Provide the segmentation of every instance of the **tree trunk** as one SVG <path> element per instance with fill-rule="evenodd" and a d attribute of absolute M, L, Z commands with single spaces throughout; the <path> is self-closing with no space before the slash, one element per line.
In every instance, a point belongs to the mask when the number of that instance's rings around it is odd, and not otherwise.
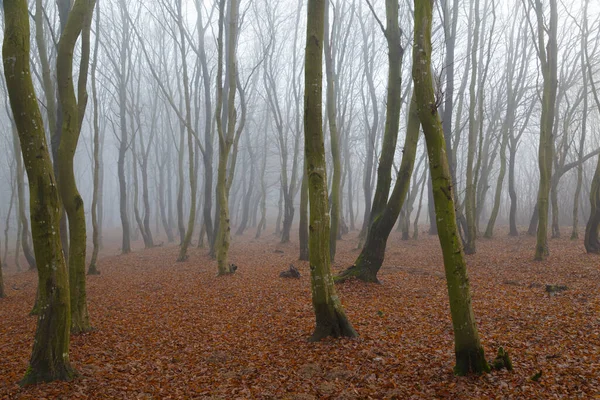
<path fill-rule="evenodd" d="M 57 66 L 57 85 L 62 112 L 61 139 L 58 151 L 58 168 L 59 174 L 58 185 L 61 199 L 68 217 L 69 235 L 69 256 L 68 260 L 71 312 L 71 333 L 81 333 L 91 330 L 87 305 L 85 269 L 86 259 L 86 225 L 83 201 L 76 185 L 73 162 L 81 130 L 81 125 L 87 104 L 87 93 L 86 89 L 90 50 L 90 35 L 91 23 L 95 0 L 77 0 L 71 10 L 64 30 L 58 45 Z M 73 81 L 73 53 L 80 34 L 82 44 L 77 99 L 75 93 Z"/>
<path fill-rule="evenodd" d="M 230 243 L 230 221 L 228 199 L 227 170 L 229 155 L 234 139 L 236 119 L 235 99 L 236 85 L 236 76 L 235 51 L 236 47 L 238 10 L 239 5 L 238 0 L 230 0 L 229 17 L 229 28 L 227 38 L 228 42 L 227 67 L 228 81 L 227 122 L 226 133 L 223 128 L 220 117 L 223 105 L 223 98 L 221 84 L 222 72 L 224 11 L 225 2 L 221 0 L 219 14 L 219 31 L 218 46 L 219 54 L 217 78 L 218 94 L 216 117 L 219 136 L 219 158 L 217 182 L 217 195 L 219 207 L 219 219 L 216 249 L 217 253 L 218 275 L 230 274 L 234 272 L 228 262 L 228 254 Z"/>
<path fill-rule="evenodd" d="M 3 2 L 5 23 L 3 54 L 4 70 L 12 111 L 22 144 L 21 148 L 28 176 L 30 189 L 30 211 L 32 218 L 32 231 L 35 255 L 37 261 L 40 296 L 45 302 L 40 310 L 30 363 L 21 384 L 26 385 L 44 381 L 63 380 L 71 380 L 76 374 L 69 362 L 70 318 L 70 310 L 68 274 L 59 234 L 60 204 L 54 175 L 43 128 L 44 124 L 39 110 L 31 76 L 29 64 L 30 37 L 28 8 L 26 0 L 6 0 Z"/>
<path fill-rule="evenodd" d="M 593 253 L 600 254 L 600 241 L 599 237 L 600 227 L 600 156 L 599 156 L 594 176 L 591 184 L 590 195 L 590 203 L 591 209 L 589 218 L 587 223 L 584 241 L 584 245 L 587 253 Z"/>
<path fill-rule="evenodd" d="M 249 153 L 250 165 L 250 176 L 248 185 L 247 190 L 244 196 L 242 208 L 242 216 L 241 221 L 236 232 L 236 235 L 243 235 L 244 232 L 248 224 L 249 218 L 250 208 L 253 192 L 254 194 L 255 167 L 255 159 L 250 140 L 247 140 L 247 148 Z M 250 138 L 247 135 L 246 138 Z"/>
<path fill-rule="evenodd" d="M 471 5 L 474 9 L 475 24 L 473 34 L 473 44 L 471 47 L 471 72 L 469 94 L 469 120 L 468 143 L 466 173 L 465 210 L 467 224 L 466 239 L 464 246 L 464 250 L 466 254 L 472 254 L 476 253 L 476 238 L 477 234 L 476 219 L 476 190 L 474 174 L 474 160 L 477 143 L 477 129 L 478 125 L 475 114 L 476 106 L 476 95 L 477 73 L 478 69 L 477 62 L 477 57 L 479 38 L 480 17 L 479 0 L 475 0 Z"/>
<path fill-rule="evenodd" d="M 415 18 L 413 57 L 413 79 L 415 83 L 415 92 L 419 108 L 418 112 L 423 129 L 427 145 L 433 188 L 435 207 L 438 218 L 439 239 L 443 254 L 455 340 L 456 365 L 454 370 L 457 375 L 486 372 L 490 369 L 485 359 L 483 347 L 481 345 L 471 304 L 471 297 L 465 259 L 458 232 L 456 221 L 451 175 L 446 154 L 444 135 L 435 104 L 431 71 L 431 39 L 432 3 L 428 0 L 414 0 Z"/>
<path fill-rule="evenodd" d="M 336 96 L 335 79 L 334 77 L 335 71 L 334 61 L 332 55 L 329 30 L 329 2 L 325 2 L 325 9 L 324 46 L 325 55 L 326 73 L 327 84 L 326 97 L 327 120 L 328 120 L 333 169 L 330 204 L 331 202 L 331 220 L 330 239 L 329 243 L 330 249 L 330 258 L 333 263 L 336 253 L 338 233 L 340 226 L 340 215 L 341 217 L 340 202 L 341 170 L 340 139 L 337 124 Z"/>
<path fill-rule="evenodd" d="M 583 168 L 582 162 L 577 168 L 577 180 L 573 203 L 573 219 L 571 239 L 575 240 L 579 238 L 578 218 L 579 216 L 579 203 L 581 196 L 581 192 Z M 588 1 L 584 0 L 583 22 L 583 26 L 581 38 L 581 51 L 580 58 L 582 74 L 582 86 L 587 89 L 588 86 L 588 75 L 586 69 L 586 61 L 585 57 L 588 41 L 587 18 L 587 11 Z M 588 94 L 584 93 L 582 114 L 581 131 L 581 136 L 578 154 L 578 159 L 581 160 L 583 156 L 585 142 L 587 130 L 588 104 Z"/>
<path fill-rule="evenodd" d="M 13 145 L 16 163 L 16 176 L 18 215 L 20 229 L 18 233 L 16 256 L 18 258 L 19 247 L 22 248 L 30 270 L 34 270 L 36 267 L 36 260 L 32 252 L 29 242 L 29 221 L 28 221 L 25 207 L 24 178 L 23 162 L 19 150 L 20 143 L 19 136 L 15 128 L 13 130 Z"/>
<path fill-rule="evenodd" d="M 301 188 L 300 211 L 299 232 L 299 245 L 300 249 L 299 260 L 305 261 L 309 261 L 309 251 L 308 247 L 309 237 L 308 214 L 308 204 L 309 200 L 308 187 L 308 178 L 305 172 L 303 176 Z"/>
<path fill-rule="evenodd" d="M 120 127 L 119 150 L 117 166 L 118 168 L 119 192 L 120 216 L 122 228 L 122 245 L 121 250 L 124 255 L 131 251 L 131 239 L 130 224 L 127 209 L 127 184 L 125 174 L 125 159 L 129 144 L 128 134 L 126 124 L 127 90 L 126 82 L 127 68 L 128 64 L 127 62 L 129 47 L 129 21 L 126 15 L 126 5 L 124 0 L 120 0 L 119 4 L 121 11 L 123 24 L 119 58 L 119 113 Z"/>
<path fill-rule="evenodd" d="M 497 181 L 495 194 L 493 206 L 492 210 L 486 229 L 484 236 L 486 238 L 492 238 L 495 224 L 498 214 L 500 206 L 502 190 L 505 175 L 506 167 L 506 149 L 508 141 L 508 132 L 503 129 L 502 136 L 502 140 L 500 152 L 500 169 Z"/>
<path fill-rule="evenodd" d="M 103 206 L 99 203 L 100 179 L 100 171 L 102 167 L 100 156 L 100 136 L 99 117 L 96 78 L 96 73 L 98 62 L 98 56 L 100 32 L 99 26 L 100 20 L 100 5 L 99 0 L 96 1 L 95 38 L 93 57 L 91 68 L 91 80 L 93 108 L 93 181 L 93 187 L 91 211 L 92 223 L 92 242 L 93 246 L 91 258 L 88 270 L 88 275 L 99 275 L 100 273 L 97 267 L 97 262 L 100 245 L 100 231 L 98 219 L 98 209 Z"/>
<path fill-rule="evenodd" d="M 536 2 L 536 11 L 538 26 L 538 49 L 544 81 L 542 100 L 542 112 L 540 125 L 539 162 L 540 181 L 538 195 L 538 216 L 539 222 L 537 232 L 537 240 L 534 260 L 542 260 L 549 255 L 547 240 L 547 234 L 549 203 L 549 194 L 551 183 L 554 141 L 553 136 L 553 126 L 557 87 L 557 28 L 558 20 L 556 0 L 550 0 L 550 18 L 548 28 L 544 22 L 542 2 Z M 544 42 L 544 37 L 547 30 L 548 37 L 547 48 Z"/>
<path fill-rule="evenodd" d="M 346 316 L 340 300 L 337 295 L 330 271 L 330 250 L 328 241 L 330 237 L 325 154 L 322 127 L 322 67 L 325 3 L 324 0 L 309 0 L 307 10 L 307 32 L 305 66 L 305 103 L 304 107 L 305 171 L 308 177 L 310 217 L 309 253 L 311 277 L 312 300 L 316 318 L 316 327 L 309 341 L 317 341 L 329 336 L 338 337 L 342 336 L 353 337 L 358 336 Z"/>
<path fill-rule="evenodd" d="M 419 133 L 420 122 L 417 112 L 417 104 L 413 96 L 411 101 L 402 161 L 391 196 L 385 207 L 372 222 L 367 234 L 366 242 L 354 265 L 344 271 L 336 277 L 336 281 L 342 281 L 352 277 L 368 282 L 378 282 L 377 274 L 384 260 L 388 237 L 401 210 L 409 188 L 414 165 Z"/>
<path fill-rule="evenodd" d="M 517 236 L 519 235 L 516 223 L 517 202 L 517 198 L 515 180 L 516 149 L 516 144 L 514 147 L 511 143 L 509 150 L 509 178 L 508 182 L 509 186 L 510 208 L 509 215 L 509 224 L 510 228 L 509 233 L 510 236 Z"/>

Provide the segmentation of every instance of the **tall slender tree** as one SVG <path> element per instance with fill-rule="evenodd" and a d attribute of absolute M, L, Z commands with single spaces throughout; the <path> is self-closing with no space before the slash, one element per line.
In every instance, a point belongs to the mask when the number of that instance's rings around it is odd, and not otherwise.
<path fill-rule="evenodd" d="M 556 0 L 549 0 L 550 10 L 549 22 L 544 19 L 544 3 L 540 0 L 535 0 L 535 13 L 537 21 L 537 43 L 536 48 L 540 62 L 543 78 L 542 109 L 540 124 L 540 132 L 538 160 L 540 176 L 537 204 L 538 208 L 538 221 L 537 238 L 534 260 L 542 260 L 549 255 L 547 239 L 549 204 L 549 196 L 551 185 L 554 142 L 553 127 L 557 88 L 557 36 L 558 16 Z M 546 33 L 548 38 L 546 43 Z"/>
<path fill-rule="evenodd" d="M 68 216 L 69 236 L 69 259 L 68 257 L 72 332 L 77 333 L 88 331 L 91 329 L 87 307 L 85 272 L 86 254 L 86 225 L 83 200 L 76 185 L 73 162 L 80 135 L 82 122 L 87 104 L 87 90 L 86 90 L 90 51 L 90 33 L 92 16 L 96 0 L 77 0 L 69 13 L 67 22 L 60 39 L 57 61 L 57 85 L 62 112 L 61 137 L 58 153 L 59 188 L 61 199 Z M 73 54 L 80 35 L 82 40 L 78 85 L 78 95 L 76 98 L 73 80 Z"/>
<path fill-rule="evenodd" d="M 443 255 L 455 341 L 456 366 L 453 371 L 458 375 L 489 371 L 490 367 L 485 359 L 484 352 L 478 333 L 471 302 L 470 288 L 464 253 L 456 224 L 452 179 L 446 155 L 446 144 L 434 94 L 431 67 L 432 46 L 431 42 L 432 4 L 431 0 L 414 0 L 414 37 L 412 74 L 414 82 L 419 115 L 427 145 L 436 214 L 438 222 L 438 234 Z"/>

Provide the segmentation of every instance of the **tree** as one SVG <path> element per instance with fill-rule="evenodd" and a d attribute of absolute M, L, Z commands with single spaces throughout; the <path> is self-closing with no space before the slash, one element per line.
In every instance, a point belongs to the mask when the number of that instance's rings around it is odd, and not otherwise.
<path fill-rule="evenodd" d="M 586 227 L 584 242 L 585 249 L 589 253 L 596 253 L 600 254 L 600 241 L 599 237 L 600 229 L 600 156 L 599 156 L 593 179 L 592 178 L 590 193 L 590 208 L 591 206 L 590 215 Z"/>
<path fill-rule="evenodd" d="M 535 11 L 537 19 L 537 43 L 536 48 L 541 66 L 543 78 L 542 110 L 540 124 L 539 154 L 538 159 L 540 178 L 537 203 L 538 207 L 538 220 L 537 239 L 534 260 L 542 260 L 549 255 L 547 240 L 547 235 L 549 204 L 549 196 L 551 184 L 554 142 L 553 135 L 554 112 L 556 100 L 557 84 L 557 27 L 558 23 L 557 4 L 556 0 L 550 0 L 550 17 L 547 27 L 544 21 L 543 5 L 541 0 L 535 0 Z M 545 35 L 546 31 L 548 35 L 548 40 L 545 44 Z"/>
<path fill-rule="evenodd" d="M 581 136 L 578 154 L 578 159 L 581 160 L 583 156 L 585 142 L 587 130 L 588 104 L 588 95 L 587 91 L 588 83 L 588 77 L 586 65 L 586 51 L 588 43 L 587 15 L 588 5 L 588 0 L 584 0 L 583 19 L 582 25 L 580 58 L 582 78 L 582 83 L 583 87 L 586 92 L 583 95 L 583 104 L 581 128 Z M 573 240 L 579 238 L 578 217 L 579 219 L 579 204 L 581 196 L 581 192 L 583 173 L 583 163 L 580 163 L 577 168 L 577 181 L 573 204 L 573 220 L 571 238 Z"/>
<path fill-rule="evenodd" d="M 349 268 L 336 277 L 336 281 L 342 281 L 348 278 L 353 277 L 368 282 L 378 282 L 377 274 L 383 263 L 387 244 L 387 240 L 405 202 L 410 184 L 414 166 L 420 129 L 420 125 L 415 97 L 413 97 L 410 103 L 402 161 L 391 195 L 384 208 L 371 223 L 364 246 L 354 265 Z"/>
<path fill-rule="evenodd" d="M 100 273 L 97 267 L 97 260 L 100 247 L 101 235 L 101 227 L 102 223 L 100 218 L 102 206 L 102 175 L 101 152 L 98 101 L 96 78 L 96 74 L 98 63 L 98 57 L 100 33 L 100 0 L 96 0 L 95 38 L 91 71 L 92 100 L 93 104 L 93 187 L 91 211 L 92 227 L 92 240 L 93 246 L 91 258 L 88 270 L 88 275 L 98 275 Z"/>
<path fill-rule="evenodd" d="M 599 237 L 600 231 L 600 155 L 599 155 L 594 175 L 592 181 L 589 195 L 590 205 L 590 215 L 587 222 L 584 241 L 584 245 L 588 253 L 596 253 L 600 254 L 600 241 Z M 584 52 L 587 63 L 587 71 L 593 97 L 597 107 L 600 107 L 600 100 L 595 82 L 594 81 L 590 62 L 590 58 L 587 47 L 585 47 Z M 583 26 L 587 35 L 587 24 Z"/>
<path fill-rule="evenodd" d="M 469 282 L 467 272 L 465 258 L 456 223 L 452 179 L 446 155 L 446 145 L 434 95 L 431 68 L 431 39 L 432 5 L 430 0 L 414 0 L 414 31 L 413 64 L 412 72 L 419 115 L 427 145 L 438 227 L 438 234 L 443 255 L 455 341 L 456 366 L 454 370 L 457 375 L 487 372 L 490 368 L 485 359 L 483 348 L 480 341 L 472 308 Z"/>
<path fill-rule="evenodd" d="M 331 207 L 330 211 L 331 215 L 330 239 L 329 243 L 331 260 L 335 259 L 337 244 L 338 232 L 340 228 L 341 207 L 341 195 L 340 191 L 342 166 L 341 162 L 340 145 L 340 135 L 338 131 L 337 120 L 337 90 L 338 92 L 337 83 L 334 61 L 332 53 L 332 45 L 330 37 L 329 19 L 330 1 L 327 1 L 325 5 L 325 13 L 324 44 L 327 86 L 326 93 L 326 101 L 327 119 L 329 128 L 333 170 L 330 201 Z"/>
<path fill-rule="evenodd" d="M 219 147 L 219 159 L 217 181 L 217 195 L 219 212 L 216 249 L 217 254 L 218 274 L 223 275 L 234 273 L 228 261 L 228 254 L 230 243 L 230 223 L 227 174 L 229 156 L 235 139 L 236 111 L 235 105 L 236 81 L 237 70 L 235 57 L 236 51 L 239 4 L 238 0 L 230 0 L 229 17 L 229 25 L 227 33 L 226 73 L 228 74 L 226 81 L 227 99 L 226 127 L 224 129 L 221 117 L 224 103 L 222 82 L 223 68 L 223 34 L 225 11 L 225 0 L 220 0 L 219 12 L 218 57 L 217 88 L 217 103 L 215 117 L 217 124 Z"/>
<path fill-rule="evenodd" d="M 87 101 L 87 93 L 86 89 L 90 50 L 90 29 L 95 0 L 77 0 L 70 11 L 66 25 L 60 40 L 57 61 L 57 85 L 62 112 L 61 125 L 61 138 L 58 150 L 58 165 L 59 177 L 58 182 L 61 199 L 68 216 L 69 236 L 69 259 L 68 257 L 72 333 L 79 333 L 91 330 L 87 305 L 85 273 L 86 253 L 86 225 L 83 200 L 77 188 L 74 171 L 73 161 L 79 138 Z M 81 33 L 82 39 L 82 45 L 78 86 L 78 95 L 76 99 L 73 81 L 73 52 Z"/>
<path fill-rule="evenodd" d="M 322 126 L 322 77 L 325 0 L 309 0 L 307 10 L 307 31 L 306 42 L 304 115 L 305 171 L 308 180 L 309 200 L 309 254 L 311 277 L 312 300 L 316 318 L 316 326 L 310 340 L 317 341 L 329 336 L 338 337 L 354 337 L 358 335 L 346 316 L 340 300 L 336 292 L 330 269 L 329 239 L 330 235 L 325 154 Z"/>
<path fill-rule="evenodd" d="M 24 385 L 47 381 L 72 379 L 76 374 L 69 361 L 70 321 L 70 308 L 68 274 L 59 234 L 60 205 L 57 187 L 43 127 L 43 123 L 32 81 L 29 62 L 30 44 L 29 18 L 26 0 L 6 0 L 3 2 L 5 23 L 3 49 L 3 65 L 11 107 L 22 145 L 21 148 L 30 185 L 30 209 L 34 251 L 37 263 L 40 296 L 45 302 L 40 309 L 30 363 L 21 384 Z"/>
<path fill-rule="evenodd" d="M 377 282 L 377 273 L 383 261 L 387 239 L 396 220 L 407 192 L 414 164 L 419 128 L 418 120 L 413 112 L 413 118 L 407 125 L 407 133 L 403 163 L 391 197 L 389 195 L 391 187 L 391 173 L 398 135 L 401 104 L 401 90 L 402 82 L 401 67 L 404 50 L 401 43 L 401 34 L 398 22 L 398 6 L 396 0 L 386 0 L 386 27 L 379 21 L 380 27 L 388 43 L 388 59 L 389 65 L 388 76 L 386 122 L 381 155 L 378 168 L 377 184 L 370 214 L 371 219 L 364 246 L 354 265 L 349 268 L 335 278 L 339 281 L 352 277 L 371 282 Z"/>
<path fill-rule="evenodd" d="M 471 49 L 471 77 L 469 93 L 469 119 L 468 142 L 466 176 L 465 211 L 467 224 L 465 250 L 465 254 L 474 254 L 476 251 L 476 238 L 477 234 L 476 221 L 476 187 L 474 181 L 474 165 L 475 150 L 477 143 L 477 128 L 478 124 L 475 115 L 475 111 L 477 103 L 476 98 L 476 90 L 478 66 L 477 61 L 477 55 L 479 43 L 480 17 L 479 0 L 470 3 L 474 10 L 475 23 L 473 34 L 473 43 Z"/>

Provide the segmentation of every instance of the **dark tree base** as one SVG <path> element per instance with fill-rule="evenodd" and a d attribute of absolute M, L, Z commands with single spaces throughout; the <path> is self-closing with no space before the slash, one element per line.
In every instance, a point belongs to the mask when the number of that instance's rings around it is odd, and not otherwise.
<path fill-rule="evenodd" d="M 345 337 L 351 338 L 358 337 L 358 334 L 350 323 L 345 315 L 338 313 L 335 309 L 331 309 L 326 305 L 324 305 L 324 309 L 317 312 L 317 323 L 314 331 L 308 340 L 310 342 L 317 342 L 329 336 L 336 338 Z"/>
<path fill-rule="evenodd" d="M 87 275 L 100 275 L 100 272 L 97 268 L 95 264 L 91 264 L 88 270 Z"/>
<path fill-rule="evenodd" d="M 484 351 L 482 347 L 475 348 L 458 351 L 456 353 L 456 365 L 454 368 L 454 374 L 458 376 L 464 376 L 470 374 L 480 374 L 490 372 L 490 367 L 485 358 Z"/>
<path fill-rule="evenodd" d="M 71 335 L 77 335 L 95 331 L 95 328 L 89 325 L 82 326 L 78 326 L 72 325 L 70 331 Z"/>
<path fill-rule="evenodd" d="M 357 279 L 363 281 L 363 282 L 381 284 L 376 275 L 366 268 L 355 265 L 352 265 L 338 275 L 334 276 L 334 283 L 341 283 L 347 280 L 352 279 Z"/>
<path fill-rule="evenodd" d="M 70 381 L 78 377 L 77 372 L 68 364 L 63 364 L 55 366 L 51 369 L 47 366 L 44 368 L 30 366 L 27 371 L 23 379 L 19 383 L 20 386 L 25 386 L 34 385 L 40 383 L 56 381 Z"/>

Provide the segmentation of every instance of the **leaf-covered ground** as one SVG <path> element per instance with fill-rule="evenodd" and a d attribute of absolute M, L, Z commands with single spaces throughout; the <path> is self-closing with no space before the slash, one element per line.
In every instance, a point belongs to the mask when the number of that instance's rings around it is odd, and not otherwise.
<path fill-rule="evenodd" d="M 350 282 L 337 286 L 348 315 L 361 337 L 357 339 L 329 340 L 314 344 L 306 342 L 314 325 L 307 263 L 297 262 L 297 244 L 280 245 L 273 236 L 256 241 L 250 233 L 233 241 L 231 260 L 240 267 L 234 276 L 215 277 L 216 265 L 202 250 L 193 249 L 188 262 L 176 263 L 177 247 L 169 246 L 101 259 L 101 276 L 88 277 L 89 310 L 95 331 L 72 338 L 71 359 L 81 376 L 69 383 L 52 383 L 22 389 L 16 384 L 27 368 L 36 321 L 28 315 L 35 296 L 36 275 L 30 272 L 6 274 L 8 298 L 0 300 L 0 398 L 21 399 L 75 399 L 79 398 L 132 399 L 207 398 L 237 399 L 268 398 L 310 399 L 423 398 L 593 398 L 600 394 L 600 257 L 585 254 L 582 243 L 559 238 L 550 242 L 551 258 L 546 262 L 532 262 L 533 238 L 500 236 L 493 240 L 478 240 L 478 253 L 468 258 L 475 313 L 487 357 L 492 360 L 499 345 L 509 351 L 515 368 L 513 372 L 501 371 L 478 377 L 457 378 L 451 374 L 454 360 L 452 330 L 438 239 L 424 234 L 416 241 L 402 242 L 396 234 L 390 239 L 386 262 L 380 274 L 383 285 Z M 355 234 L 338 243 L 337 271 L 352 263 L 357 254 Z M 278 274 L 292 263 L 303 273 L 300 280 L 278 278 Z M 567 285 L 569 289 L 552 297 L 545 292 L 545 284 Z M 540 370 L 543 374 L 537 383 L 529 379 Z"/>

